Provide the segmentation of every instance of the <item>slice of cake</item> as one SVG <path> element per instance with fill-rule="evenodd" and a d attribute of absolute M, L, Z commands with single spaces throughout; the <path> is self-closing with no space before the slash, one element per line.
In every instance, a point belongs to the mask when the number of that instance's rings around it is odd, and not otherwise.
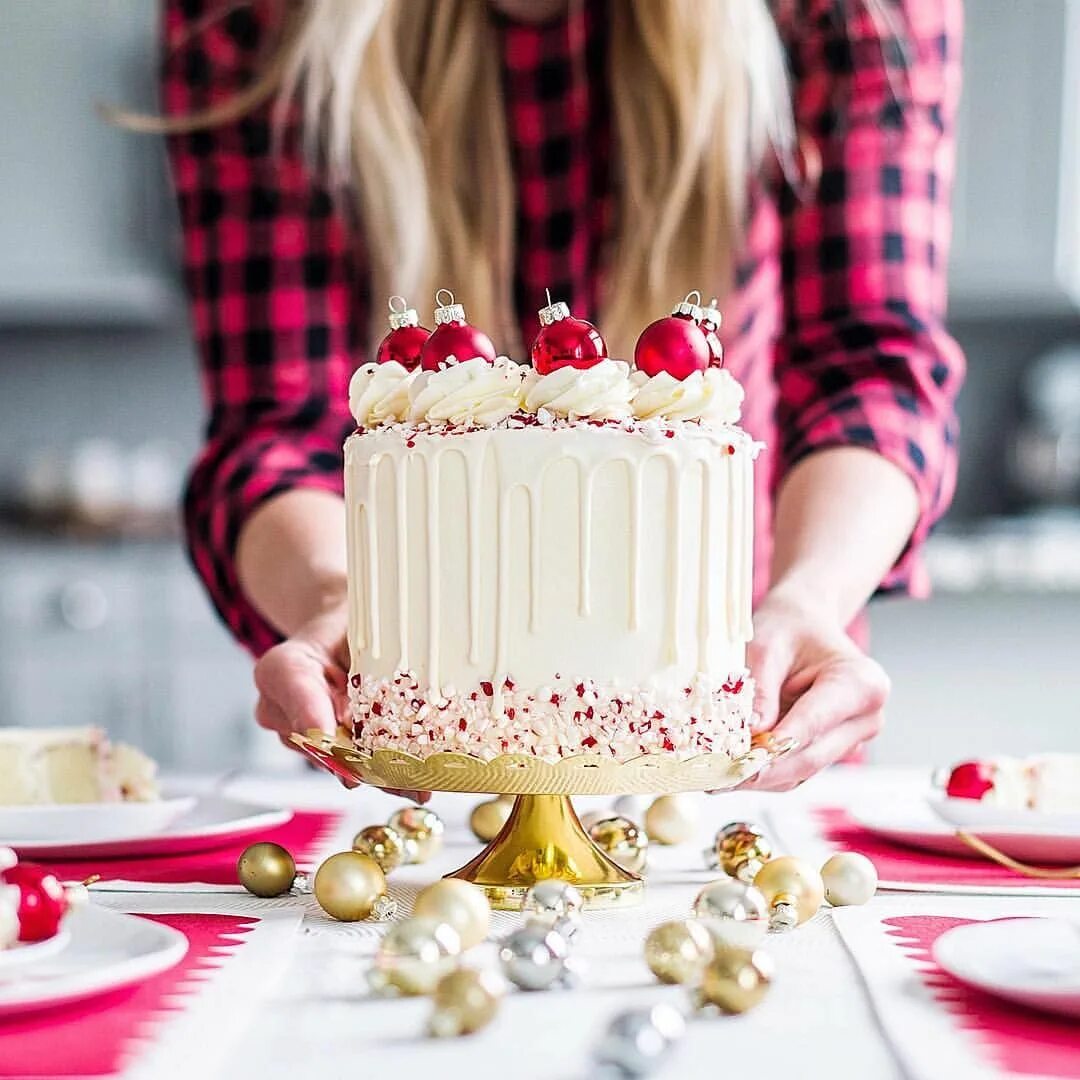
<path fill-rule="evenodd" d="M 344 447 L 349 589 L 350 692 L 355 745 L 365 751 L 389 747 L 422 757 L 438 751 L 462 752 L 487 760 L 508 753 L 550 760 L 595 753 L 622 761 L 648 754 L 741 756 L 749 749 L 752 686 L 744 664 L 751 630 L 753 463 L 760 447 L 738 425 L 743 390 L 725 370 L 711 367 L 678 379 L 664 370 L 650 375 L 603 357 L 586 368 L 563 366 L 543 374 L 502 357 L 493 363 L 479 357 L 432 370 L 409 370 L 395 362 L 363 365 L 353 377 L 349 401 L 359 428 Z"/>
<path fill-rule="evenodd" d="M 123 743 L 111 744 L 100 729 L 92 727 L 44 729 L 0 728 L 0 805 L 71 804 L 128 801 L 153 801 L 160 797 L 155 781 L 157 765 L 142 752 Z"/>
<path fill-rule="evenodd" d="M 1037 754 L 1027 758 L 1002 757 L 988 760 L 964 762 L 952 767 L 945 784 L 946 794 L 951 797 L 978 800 L 992 805 L 1013 809 L 1028 809 L 1049 813 L 1080 811 L 1080 754 Z"/>

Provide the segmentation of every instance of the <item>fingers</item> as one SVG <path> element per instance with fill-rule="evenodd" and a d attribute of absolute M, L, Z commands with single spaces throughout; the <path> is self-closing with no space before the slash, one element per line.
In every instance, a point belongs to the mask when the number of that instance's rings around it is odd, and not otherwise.
<path fill-rule="evenodd" d="M 755 731 L 771 730 L 778 722 L 781 687 L 790 668 L 791 658 L 789 650 L 777 643 L 770 645 L 768 638 L 760 641 L 752 641 L 748 649 L 748 666 L 755 683 L 752 726 Z"/>
<path fill-rule="evenodd" d="M 255 669 L 255 683 L 262 697 L 268 704 L 262 715 L 274 730 L 303 732 L 315 728 L 332 735 L 337 729 L 337 715 L 333 693 L 327 681 L 324 667 L 314 655 L 285 642 L 268 651 L 257 663 Z"/>
<path fill-rule="evenodd" d="M 862 743 L 878 734 L 884 722 L 883 710 L 879 710 L 850 719 L 817 738 L 813 742 L 772 764 L 745 786 L 760 791 L 786 791 L 798 786 L 821 770 L 841 760 Z"/>
<path fill-rule="evenodd" d="M 874 714 L 882 710 L 889 693 L 889 681 L 882 668 L 872 660 L 859 656 L 836 663 L 821 671 L 811 685 L 791 706 L 775 729 L 775 736 L 794 739 L 800 747 L 807 747 L 851 718 Z"/>
<path fill-rule="evenodd" d="M 409 799 L 421 805 L 426 804 L 431 798 L 431 792 L 408 789 L 397 789 L 383 788 L 387 793 Z"/>

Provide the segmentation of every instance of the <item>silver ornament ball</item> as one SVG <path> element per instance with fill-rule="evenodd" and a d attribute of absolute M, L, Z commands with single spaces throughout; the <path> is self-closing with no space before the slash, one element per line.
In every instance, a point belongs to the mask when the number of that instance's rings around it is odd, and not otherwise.
<path fill-rule="evenodd" d="M 722 878 L 707 885 L 700 891 L 693 904 L 693 912 L 717 939 L 728 944 L 751 948 L 761 943 L 769 928 L 769 911 L 764 895 L 755 887 L 733 878 Z"/>
<path fill-rule="evenodd" d="M 499 957 L 503 973 L 508 980 L 521 990 L 532 991 L 549 989 L 563 983 L 570 972 L 568 965 L 569 947 L 564 937 L 549 925 L 533 920 L 505 938 L 500 948 Z"/>
<path fill-rule="evenodd" d="M 583 906 L 583 898 L 579 890 L 567 882 L 557 879 L 547 879 L 536 883 L 528 890 L 522 904 L 522 911 L 527 916 L 549 924 L 560 918 L 579 914 Z"/>
<path fill-rule="evenodd" d="M 631 1078 L 644 1077 L 654 1071 L 668 1055 L 672 1047 L 685 1033 L 685 1021 L 681 1013 L 670 1004 L 658 1004 L 649 1008 L 633 1009 L 617 1014 L 611 1021 L 603 1037 L 594 1052 L 594 1059 L 600 1067 L 619 1076 Z"/>

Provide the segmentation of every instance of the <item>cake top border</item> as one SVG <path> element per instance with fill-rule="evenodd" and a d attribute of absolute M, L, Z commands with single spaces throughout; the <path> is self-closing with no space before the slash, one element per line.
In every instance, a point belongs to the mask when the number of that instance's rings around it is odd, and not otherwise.
<path fill-rule="evenodd" d="M 434 371 L 408 370 L 397 362 L 363 364 L 353 375 L 349 389 L 349 407 L 360 430 L 402 425 L 467 430 L 492 427 L 553 426 L 560 420 L 569 423 L 589 421 L 619 425 L 629 422 L 632 430 L 650 422 L 678 427 L 685 423 L 716 428 L 734 428 L 740 420 L 744 391 L 725 368 L 710 367 L 678 380 L 663 370 L 651 377 L 620 360 L 605 359 L 587 368 L 562 367 L 542 376 L 533 368 L 502 356 L 491 362 L 479 356 L 459 363 L 451 358 Z"/>

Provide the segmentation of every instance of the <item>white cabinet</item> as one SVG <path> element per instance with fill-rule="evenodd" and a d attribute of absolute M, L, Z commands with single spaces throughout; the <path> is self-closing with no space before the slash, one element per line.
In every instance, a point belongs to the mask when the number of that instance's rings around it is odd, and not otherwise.
<path fill-rule="evenodd" d="M 965 76 L 959 123 L 958 169 L 954 208 L 954 239 L 950 278 L 951 308 L 960 316 L 1047 314 L 1075 311 L 1080 304 L 1080 5 L 1074 0 L 979 0 L 966 5 Z"/>
<path fill-rule="evenodd" d="M 158 61 L 157 4 L 146 0 L 7 0 L 0 12 L 0 193 L 0 322 L 153 323 L 178 310 L 178 291 L 171 256 L 169 194 L 161 140 L 129 134 L 105 123 L 95 112 L 98 102 L 153 108 Z"/>
<path fill-rule="evenodd" d="M 251 663 L 218 623 L 181 553 L 166 545 L 91 546 L 58 542 L 34 545 L 0 542 L 0 726 L 101 726 L 114 737 L 132 741 L 173 769 L 223 771 L 249 762 L 257 745 Z"/>

